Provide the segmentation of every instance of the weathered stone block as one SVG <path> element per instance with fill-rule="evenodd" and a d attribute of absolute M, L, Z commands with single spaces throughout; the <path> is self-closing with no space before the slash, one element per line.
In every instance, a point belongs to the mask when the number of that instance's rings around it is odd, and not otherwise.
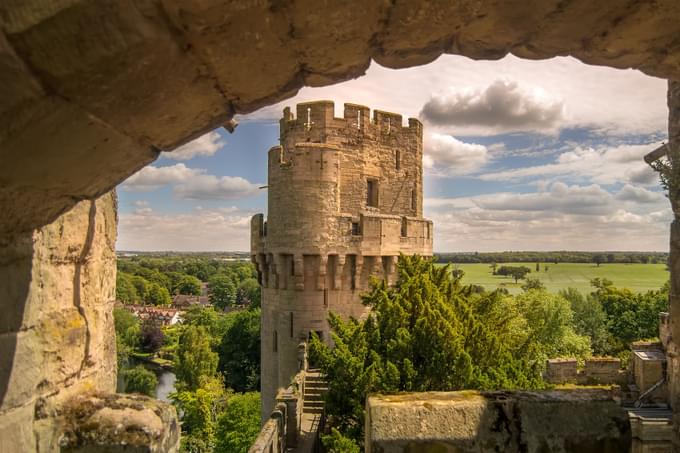
<path fill-rule="evenodd" d="M 605 390 L 582 390 L 535 392 L 476 392 L 472 391 L 415 393 L 370 396 L 367 401 L 366 436 L 366 453 L 438 452 L 475 453 L 504 451 L 596 453 L 629 451 L 631 443 L 631 430 L 627 412 L 614 401 Z"/>
<path fill-rule="evenodd" d="M 172 405 L 140 395 L 102 394 L 97 395 L 77 397 L 68 402 L 63 409 L 64 429 L 60 442 L 61 453 L 107 453 L 124 452 L 173 453 L 178 451 L 180 430 L 176 412 Z"/>

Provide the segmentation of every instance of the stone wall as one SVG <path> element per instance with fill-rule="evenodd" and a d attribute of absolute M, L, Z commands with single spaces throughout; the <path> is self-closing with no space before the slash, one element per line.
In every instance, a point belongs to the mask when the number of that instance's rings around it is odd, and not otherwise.
<path fill-rule="evenodd" d="M 497 452 L 542 452 L 617 453 L 629 451 L 631 444 L 631 428 L 627 412 L 613 400 L 607 391 L 587 389 L 540 392 L 435 392 L 369 396 L 366 409 L 366 453 L 450 452 L 464 453 Z"/>
<path fill-rule="evenodd" d="M 605 357 L 594 357 L 586 360 L 583 368 L 579 370 L 576 358 L 559 358 L 546 360 L 546 371 L 543 376 L 546 382 L 553 384 L 606 385 L 610 384 L 623 385 L 627 384 L 629 380 L 629 373 L 625 370 L 621 370 L 621 362 L 619 358 Z"/>
<path fill-rule="evenodd" d="M 114 250 L 116 238 L 116 198 L 114 193 L 109 193 L 94 201 L 83 201 L 51 224 L 26 234 L 0 238 L 0 308 L 3 314 L 0 318 L 0 453 L 33 452 L 53 452 L 59 450 L 59 439 L 67 411 L 65 407 L 73 397 L 94 393 L 105 394 L 115 392 L 116 380 L 116 344 L 112 311 L 115 298 L 116 258 Z M 174 409 L 168 408 L 175 422 Z"/>

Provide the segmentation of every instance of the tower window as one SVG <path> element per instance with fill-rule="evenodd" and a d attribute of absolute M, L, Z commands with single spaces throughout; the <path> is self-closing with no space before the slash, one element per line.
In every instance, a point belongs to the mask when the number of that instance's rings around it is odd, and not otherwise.
<path fill-rule="evenodd" d="M 351 227 L 351 233 L 353 236 L 357 236 L 361 235 L 360 223 L 358 222 L 352 222 Z"/>
<path fill-rule="evenodd" d="M 400 170 L 401 166 L 400 157 L 400 150 L 396 150 L 395 153 L 395 168 L 396 170 Z"/>
<path fill-rule="evenodd" d="M 290 338 L 293 338 L 294 336 L 294 313 L 292 312 L 290 312 Z"/>
<path fill-rule="evenodd" d="M 263 236 L 267 237 L 267 222 L 266 220 L 263 224 Z"/>
<path fill-rule="evenodd" d="M 274 330 L 273 335 L 273 352 L 277 352 L 278 350 L 278 334 L 276 330 Z"/>
<path fill-rule="evenodd" d="M 327 307 L 328 305 L 328 289 L 324 287 L 323 294 L 324 307 Z"/>
<path fill-rule="evenodd" d="M 367 179 L 367 206 L 374 207 L 378 207 L 378 181 L 374 179 Z"/>
<path fill-rule="evenodd" d="M 291 258 L 290 275 L 293 276 L 295 275 L 295 259 L 296 258 L 292 257 Z"/>
<path fill-rule="evenodd" d="M 402 217 L 401 220 L 401 236 L 403 237 L 407 237 L 408 235 L 408 224 L 407 219 L 406 217 Z"/>
<path fill-rule="evenodd" d="M 411 191 L 411 208 L 412 210 L 416 210 L 417 208 L 417 200 L 416 191 L 417 190 L 413 189 Z"/>

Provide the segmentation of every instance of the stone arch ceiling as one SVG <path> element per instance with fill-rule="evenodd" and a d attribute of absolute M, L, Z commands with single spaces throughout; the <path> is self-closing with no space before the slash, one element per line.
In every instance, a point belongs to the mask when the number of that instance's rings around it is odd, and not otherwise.
<path fill-rule="evenodd" d="M 100 195 L 157 157 L 159 150 L 169 150 L 225 122 L 235 113 L 246 113 L 294 95 L 300 87 L 332 84 L 362 75 L 372 59 L 385 66 L 395 68 L 426 64 L 445 52 L 480 59 L 498 59 L 509 53 L 532 60 L 570 54 L 586 63 L 621 68 L 636 68 L 650 75 L 680 80 L 680 2 L 676 0 L 389 0 L 300 1 L 217 0 L 1 0 L 0 11 L 0 238 L 45 225 L 80 200 Z"/>

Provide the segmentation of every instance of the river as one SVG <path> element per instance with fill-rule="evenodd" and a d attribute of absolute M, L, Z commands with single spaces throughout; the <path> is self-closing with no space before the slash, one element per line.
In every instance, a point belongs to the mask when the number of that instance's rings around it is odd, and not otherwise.
<path fill-rule="evenodd" d="M 131 368 L 139 364 L 143 365 L 147 369 L 155 373 L 158 380 L 158 384 L 155 390 L 155 398 L 164 401 L 170 402 L 168 395 L 175 391 L 175 387 L 176 377 L 174 373 L 161 367 L 151 363 L 132 358 L 130 358 L 128 364 L 122 367 L 120 371 Z M 117 392 L 124 392 L 124 382 L 119 371 L 117 386 Z"/>

